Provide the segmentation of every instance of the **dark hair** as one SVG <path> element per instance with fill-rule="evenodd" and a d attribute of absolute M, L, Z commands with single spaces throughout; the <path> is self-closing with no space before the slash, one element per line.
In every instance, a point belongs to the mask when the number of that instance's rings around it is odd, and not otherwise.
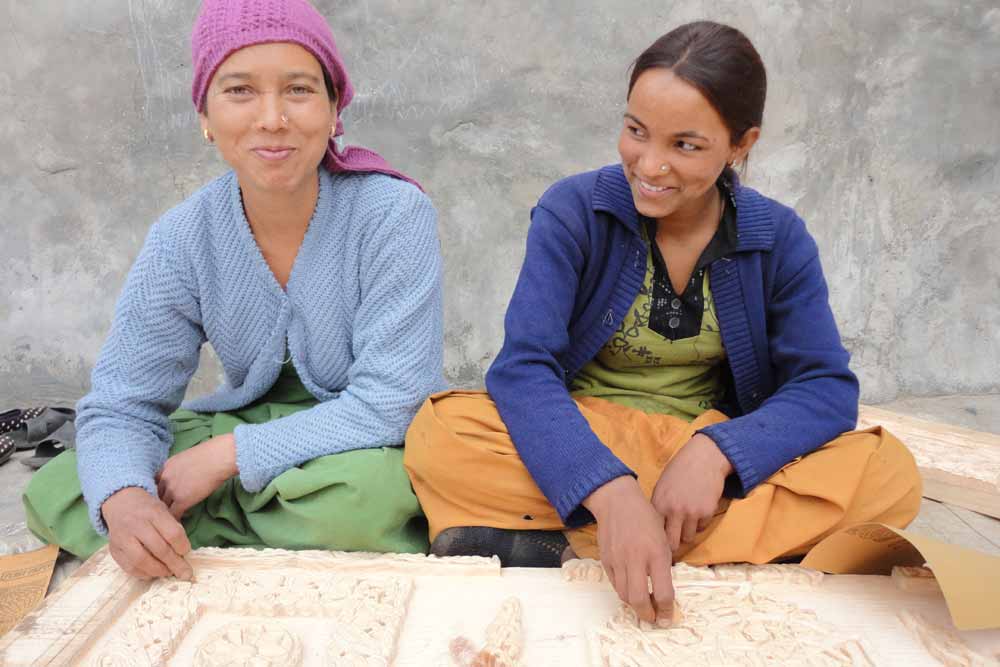
<path fill-rule="evenodd" d="M 698 89 L 721 116 L 731 134 L 731 144 L 737 144 L 751 127 L 761 127 L 766 93 L 766 71 L 759 54 L 748 38 L 740 31 L 730 26 L 708 21 L 699 21 L 683 25 L 660 37 L 632 63 L 628 92 L 629 96 L 641 73 L 653 68 L 669 69 L 678 77 Z"/>
<path fill-rule="evenodd" d="M 337 99 L 337 92 L 331 76 L 325 67 L 321 66 L 323 73 L 324 82 L 328 98 L 333 104 Z"/>

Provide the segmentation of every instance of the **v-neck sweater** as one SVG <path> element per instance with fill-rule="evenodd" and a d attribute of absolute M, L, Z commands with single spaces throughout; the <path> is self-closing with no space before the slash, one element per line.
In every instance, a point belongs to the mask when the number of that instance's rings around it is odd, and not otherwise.
<path fill-rule="evenodd" d="M 240 481 L 248 492 L 258 492 L 282 472 L 317 457 L 351 450 L 400 445 L 412 418 L 425 397 L 444 388 L 443 358 L 442 262 L 434 209 L 429 200 L 415 185 L 381 174 L 334 174 L 319 168 L 319 199 L 284 289 L 279 285 L 256 243 L 244 213 L 239 185 L 234 172 L 222 175 L 163 216 L 152 227 L 123 287 L 109 335 L 93 370 L 91 391 L 78 403 L 78 472 L 93 525 L 101 533 L 107 532 L 99 511 L 105 499 L 122 488 L 136 486 L 156 495 L 155 474 L 164 464 L 172 439 L 168 415 L 180 405 L 187 386 L 198 365 L 201 345 L 210 343 L 224 369 L 225 381 L 214 394 L 187 402 L 182 407 L 201 412 L 223 412 L 243 408 L 265 395 L 277 379 L 287 352 L 303 384 L 320 403 L 312 409 L 265 424 L 238 426 L 234 432 Z"/>
<path fill-rule="evenodd" d="M 609 480 L 634 473 L 597 439 L 572 399 L 567 386 L 615 332 L 643 284 L 648 246 L 640 231 L 640 218 L 621 165 L 613 165 L 567 178 L 550 188 L 532 211 L 525 259 L 505 317 L 505 343 L 485 377 L 487 388 L 527 469 L 569 528 L 594 520 L 581 501 Z M 732 463 L 735 473 L 727 482 L 727 494 L 742 497 L 783 466 L 856 426 L 859 387 L 836 327 L 816 244 L 795 211 L 734 181 L 737 218 L 737 248 L 710 263 L 709 272 L 727 360 L 732 400 L 722 407 L 731 420 L 703 429 Z"/>

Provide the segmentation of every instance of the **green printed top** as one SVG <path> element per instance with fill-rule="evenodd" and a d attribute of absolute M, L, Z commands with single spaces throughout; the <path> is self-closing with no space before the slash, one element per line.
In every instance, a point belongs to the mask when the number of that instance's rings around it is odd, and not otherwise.
<path fill-rule="evenodd" d="M 710 286 L 709 264 L 727 253 L 735 244 L 735 210 L 730 204 L 724 214 L 719 229 L 699 260 L 690 281 L 680 295 L 673 290 L 663 259 L 655 242 L 655 221 L 646 220 L 642 232 L 648 244 L 645 279 L 638 295 L 619 328 L 593 359 L 583 367 L 570 386 L 573 397 L 591 396 L 602 398 L 649 413 L 667 414 L 690 420 L 720 403 L 724 393 L 725 352 Z"/>

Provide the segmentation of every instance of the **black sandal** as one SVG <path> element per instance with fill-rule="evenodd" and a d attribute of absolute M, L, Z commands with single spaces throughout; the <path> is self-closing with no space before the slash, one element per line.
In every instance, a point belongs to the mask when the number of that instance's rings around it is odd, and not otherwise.
<path fill-rule="evenodd" d="M 76 431 L 74 422 L 68 421 L 58 428 L 44 440 L 38 443 L 31 457 L 20 459 L 22 464 L 34 469 L 40 468 L 53 458 L 67 450 L 75 447 Z"/>
<path fill-rule="evenodd" d="M 27 410 L 17 409 L 13 409 L 0 414 L 0 435 L 14 431 L 22 427 L 26 420 L 38 417 L 46 408 L 32 408 Z"/>
<path fill-rule="evenodd" d="M 16 449 L 13 441 L 0 435 L 0 465 L 7 462 L 11 457 Z"/>
<path fill-rule="evenodd" d="M 9 411 L 0 416 L 0 445 L 4 444 L 3 438 L 13 441 L 17 450 L 25 450 L 34 448 L 38 442 L 47 438 L 67 423 L 72 423 L 75 419 L 75 410 L 68 408 L 41 407 L 24 410 L 15 410 Z"/>
<path fill-rule="evenodd" d="M 69 449 L 66 443 L 60 440 L 52 439 L 47 439 L 38 443 L 33 456 L 26 458 L 20 459 L 20 462 L 30 468 L 37 470 L 54 458 Z"/>

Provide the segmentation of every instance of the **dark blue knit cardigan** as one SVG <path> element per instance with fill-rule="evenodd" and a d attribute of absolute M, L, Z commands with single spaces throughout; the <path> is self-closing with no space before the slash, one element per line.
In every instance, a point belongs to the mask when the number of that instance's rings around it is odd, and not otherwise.
<path fill-rule="evenodd" d="M 563 179 L 548 190 L 532 212 L 525 260 L 506 315 L 504 346 L 486 375 L 486 385 L 526 467 L 568 527 L 579 526 L 594 519 L 580 502 L 606 482 L 632 472 L 597 439 L 570 396 L 567 385 L 614 333 L 639 292 L 645 274 L 647 249 L 629 187 L 620 164 Z M 736 182 L 737 248 L 710 265 L 710 278 L 729 367 L 729 403 L 721 408 L 733 419 L 701 430 L 715 441 L 736 471 L 727 482 L 727 494 L 741 497 L 785 465 L 856 426 L 859 389 L 833 318 L 816 244 L 794 211 Z"/>

